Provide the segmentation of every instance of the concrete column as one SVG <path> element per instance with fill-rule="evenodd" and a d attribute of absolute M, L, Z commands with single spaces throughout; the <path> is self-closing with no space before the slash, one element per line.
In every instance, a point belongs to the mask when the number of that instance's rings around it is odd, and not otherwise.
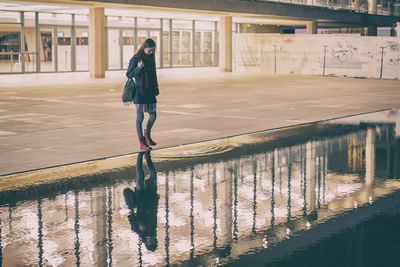
<path fill-rule="evenodd" d="M 105 49 L 106 45 L 105 34 L 105 24 L 104 7 L 91 7 L 89 14 L 89 68 L 90 76 L 96 78 L 105 78 L 106 57 L 106 53 Z"/>
<path fill-rule="evenodd" d="M 368 186 L 369 185 L 373 183 L 375 174 L 375 133 L 374 129 L 370 128 L 369 127 L 367 131 L 366 142 L 366 146 L 365 155 L 366 159 L 365 161 L 366 167 L 365 165 L 366 172 L 365 176 L 366 174 L 365 181 Z"/>
<path fill-rule="evenodd" d="M 222 213 L 225 215 L 220 217 L 221 221 L 221 227 L 223 224 L 223 230 L 225 234 L 223 236 L 226 238 L 223 238 L 224 242 L 229 243 L 232 241 L 232 228 L 233 224 L 232 209 L 233 195 L 232 193 L 233 179 L 231 170 L 233 169 L 233 165 L 231 161 L 223 164 L 221 170 L 224 176 L 223 181 L 223 187 L 221 187 L 221 191 L 224 203 L 223 209 Z"/>
<path fill-rule="evenodd" d="M 395 30 L 395 36 L 400 37 L 400 21 L 396 23 Z"/>
<path fill-rule="evenodd" d="M 376 13 L 377 9 L 377 5 L 376 0 L 368 0 L 368 12 L 371 13 Z"/>
<path fill-rule="evenodd" d="M 307 34 L 317 34 L 317 22 L 315 21 L 311 21 L 307 22 L 306 26 L 307 28 Z"/>
<path fill-rule="evenodd" d="M 230 16 L 221 16 L 220 21 L 220 38 L 219 53 L 219 57 L 220 71 L 223 72 L 232 72 L 232 17 Z"/>
<path fill-rule="evenodd" d="M 398 120 L 396 120 L 395 129 L 395 135 L 396 137 L 400 137 L 400 121 Z"/>
<path fill-rule="evenodd" d="M 315 175 L 315 158 L 316 154 L 314 142 L 310 141 L 306 143 L 306 171 L 305 175 L 306 185 L 306 194 L 307 210 L 308 212 L 312 212 L 315 208 Z"/>
<path fill-rule="evenodd" d="M 108 257 L 107 250 L 107 241 L 106 243 L 107 235 L 107 215 L 106 217 L 107 208 L 106 204 L 107 200 L 107 193 L 105 187 L 95 192 L 95 215 L 93 219 L 92 226 L 95 234 L 93 238 L 94 245 L 95 247 L 92 255 L 93 259 L 97 259 L 98 266 L 106 266 L 107 261 Z"/>

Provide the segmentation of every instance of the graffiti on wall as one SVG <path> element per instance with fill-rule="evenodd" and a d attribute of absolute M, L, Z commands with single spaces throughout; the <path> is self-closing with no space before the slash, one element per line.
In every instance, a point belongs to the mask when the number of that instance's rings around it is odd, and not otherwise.
<path fill-rule="evenodd" d="M 400 37 L 379 37 L 361 36 L 352 34 L 300 35 L 289 35 L 240 33 L 234 35 L 234 69 L 237 71 L 263 71 L 267 73 L 299 74 L 328 75 L 362 77 L 370 77 L 379 78 L 381 67 L 383 68 L 384 78 L 400 78 Z M 384 55 L 382 55 L 382 47 L 384 47 Z"/>

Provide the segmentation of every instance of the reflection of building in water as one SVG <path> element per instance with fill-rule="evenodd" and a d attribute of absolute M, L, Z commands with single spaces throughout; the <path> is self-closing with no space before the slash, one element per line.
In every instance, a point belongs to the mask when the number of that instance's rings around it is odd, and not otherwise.
<path fill-rule="evenodd" d="M 360 198 L 368 200 L 373 195 L 369 188 L 377 177 L 388 179 L 397 178 L 399 162 L 398 152 L 399 140 L 395 137 L 393 124 L 344 132 L 336 136 L 303 139 L 297 144 L 277 141 L 268 143 L 264 151 L 247 155 L 245 150 L 230 158 L 192 161 L 188 164 L 182 163 L 157 166 L 158 180 L 157 241 L 158 245 L 156 251 L 148 250 L 142 244 L 138 233 L 132 230 L 128 218 L 130 211 L 122 192 L 130 182 L 126 180 L 129 176 L 108 183 L 104 186 L 83 185 L 71 191 L 47 192 L 40 190 L 33 196 L 19 195 L 23 201 L 8 204 L 3 198 L 1 212 L 1 248 L 2 263 L 7 266 L 60 264 L 65 265 L 136 265 L 145 266 L 150 264 L 165 265 L 191 260 L 204 265 L 213 265 L 216 258 L 237 257 L 251 249 L 263 247 L 263 238 L 271 243 L 281 237 L 289 239 L 300 222 L 309 228 L 320 217 L 317 213 L 329 211 L 340 213 L 358 204 L 346 198 L 360 191 Z M 384 155 L 388 161 L 381 160 Z"/>

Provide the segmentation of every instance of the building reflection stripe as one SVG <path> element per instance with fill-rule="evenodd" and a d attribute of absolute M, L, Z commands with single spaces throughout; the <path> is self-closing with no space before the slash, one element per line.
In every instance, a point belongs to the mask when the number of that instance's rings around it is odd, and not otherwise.
<path fill-rule="evenodd" d="M 38 223 L 38 242 L 37 246 L 39 250 L 39 252 L 38 256 L 39 262 L 38 264 L 40 267 L 43 266 L 43 227 L 42 214 L 41 199 L 38 199 L 37 203 L 37 207 L 38 215 L 37 213 Z"/>
<path fill-rule="evenodd" d="M 190 216 L 189 214 L 190 220 L 190 245 L 191 243 L 190 252 L 190 258 L 193 259 L 194 255 L 194 217 L 193 213 L 194 207 L 194 180 L 194 173 L 193 166 L 191 167 L 190 182 Z"/>
<path fill-rule="evenodd" d="M 256 223 L 257 205 L 257 162 L 254 158 L 252 161 L 253 169 L 253 206 L 253 221 L 252 232 L 255 233 L 256 231 Z"/>
<path fill-rule="evenodd" d="M 169 171 L 166 172 L 165 181 L 165 220 L 166 218 L 165 227 L 165 256 L 166 266 L 169 266 L 170 262 L 169 249 L 170 242 L 169 233 Z"/>
<path fill-rule="evenodd" d="M 113 246 L 112 233 L 113 214 L 112 203 L 112 195 L 110 187 L 107 187 L 107 252 L 108 250 L 107 257 L 108 255 L 107 260 L 108 266 L 110 266 L 111 267 L 113 262 L 112 257 Z"/>
<path fill-rule="evenodd" d="M 80 230 L 79 229 L 80 225 L 79 220 L 79 192 L 75 191 L 74 194 L 75 200 L 74 204 L 75 212 L 74 229 L 75 235 L 75 247 L 74 245 L 76 261 L 75 263 L 77 267 L 81 266 L 80 265 L 81 260 L 80 259 L 80 245 L 79 234 Z"/>
<path fill-rule="evenodd" d="M 3 226 L 1 218 L 0 221 L 0 266 L 3 266 L 3 256 L 2 252 L 3 254 L 2 240 L 3 240 L 2 236 Z"/>

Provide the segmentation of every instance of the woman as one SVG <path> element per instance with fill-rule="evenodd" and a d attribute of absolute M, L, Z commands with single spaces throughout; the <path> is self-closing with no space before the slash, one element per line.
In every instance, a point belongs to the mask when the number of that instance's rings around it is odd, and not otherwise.
<path fill-rule="evenodd" d="M 151 158 L 150 151 L 145 152 L 139 152 L 138 154 L 136 167 L 137 175 L 136 185 L 134 190 L 128 187 L 123 190 L 123 194 L 128 208 L 130 211 L 128 218 L 132 230 L 137 233 L 144 244 L 149 251 L 155 251 L 157 247 L 157 216 L 159 199 L 159 195 L 157 192 L 157 172 Z M 144 178 L 143 162 L 143 156 L 145 156 L 149 173 L 149 179 Z"/>
<path fill-rule="evenodd" d="M 136 128 L 141 150 L 145 150 L 147 151 L 153 149 L 149 146 L 155 146 L 156 144 L 151 138 L 151 129 L 156 119 L 156 104 L 157 102 L 156 97 L 159 93 L 156 71 L 155 58 L 154 54 L 156 46 L 154 40 L 147 38 L 141 45 L 134 56 L 130 60 L 126 75 L 129 78 L 135 78 L 137 85 L 136 96 L 135 94 L 134 102 L 136 106 Z M 142 125 L 144 117 L 144 112 L 149 112 L 149 118 L 143 134 Z"/>

